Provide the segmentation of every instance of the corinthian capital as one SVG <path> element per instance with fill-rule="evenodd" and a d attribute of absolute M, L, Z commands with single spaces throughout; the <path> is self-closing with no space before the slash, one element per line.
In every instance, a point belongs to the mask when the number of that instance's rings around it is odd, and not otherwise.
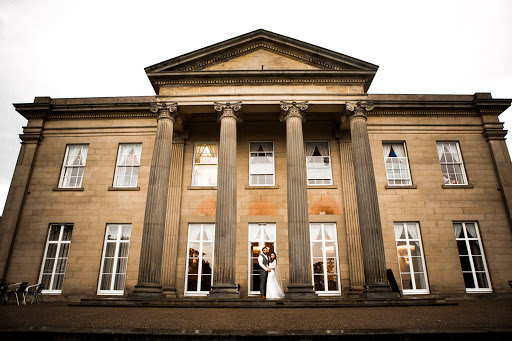
<path fill-rule="evenodd" d="M 152 103 L 150 108 L 151 112 L 157 114 L 157 121 L 161 119 L 170 119 L 174 121 L 178 115 L 177 110 L 177 103 Z"/>
<path fill-rule="evenodd" d="M 281 122 L 285 122 L 288 118 L 294 117 L 298 117 L 299 118 L 304 122 L 305 118 L 304 114 L 308 107 L 307 101 L 301 102 L 286 102 L 282 101 L 281 104 L 282 115 L 280 117 Z"/>
<path fill-rule="evenodd" d="M 241 102 L 231 103 L 229 102 L 225 103 L 221 103 L 215 102 L 214 105 L 214 109 L 219 112 L 218 119 L 219 122 L 223 119 L 228 117 L 233 118 L 238 122 L 241 122 L 241 115 L 237 113 L 237 112 L 241 110 Z"/>
<path fill-rule="evenodd" d="M 366 118 L 366 112 L 372 111 L 374 107 L 373 102 L 347 102 L 346 105 L 347 114 L 350 118 L 357 117 L 362 117 Z"/>

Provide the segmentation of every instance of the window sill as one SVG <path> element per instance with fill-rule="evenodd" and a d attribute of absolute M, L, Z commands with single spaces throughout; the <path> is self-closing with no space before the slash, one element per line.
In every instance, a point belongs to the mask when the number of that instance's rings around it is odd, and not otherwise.
<path fill-rule="evenodd" d="M 444 189 L 473 189 L 474 187 L 474 185 L 470 184 L 464 185 L 460 185 L 456 184 L 450 185 L 443 184 L 442 187 Z"/>
<path fill-rule="evenodd" d="M 187 186 L 187 190 L 217 190 L 217 186 Z"/>
<path fill-rule="evenodd" d="M 139 186 L 135 187 L 114 187 L 110 186 L 112 187 L 108 187 L 108 191 L 140 191 L 140 187 Z"/>
<path fill-rule="evenodd" d="M 338 188 L 337 185 L 307 185 L 307 189 L 336 189 Z"/>
<path fill-rule="evenodd" d="M 245 189 L 279 189 L 279 187 L 278 185 L 272 186 L 266 186 L 268 185 L 263 186 L 247 185 L 246 184 Z"/>
<path fill-rule="evenodd" d="M 388 189 L 417 189 L 417 185 L 403 185 L 405 186 L 397 185 L 386 185 L 385 188 Z"/>
<path fill-rule="evenodd" d="M 77 188 L 62 188 L 56 187 L 58 188 L 53 188 L 53 191 L 57 191 L 55 192 L 62 191 L 84 191 L 84 188 L 83 187 Z"/>

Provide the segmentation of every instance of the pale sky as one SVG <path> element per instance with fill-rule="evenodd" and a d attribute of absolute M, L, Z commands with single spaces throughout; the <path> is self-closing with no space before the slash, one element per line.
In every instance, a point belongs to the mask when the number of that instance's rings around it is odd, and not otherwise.
<path fill-rule="evenodd" d="M 0 213 L 4 205 L 20 146 L 18 135 L 27 122 L 13 108 L 12 103 L 31 103 L 35 96 L 49 96 L 53 98 L 80 97 L 137 96 L 155 95 L 144 71 L 145 67 L 242 34 L 261 28 L 354 57 L 378 65 L 379 69 L 368 93 L 419 94 L 473 94 L 477 92 L 491 92 L 494 98 L 512 98 L 512 0 L 372 1 L 299 1 L 260 0 L 256 1 L 184 1 L 34 0 L 0 0 Z M 507 130 L 512 130 L 512 108 L 500 116 Z M 512 143 L 507 141 L 510 151 Z"/>

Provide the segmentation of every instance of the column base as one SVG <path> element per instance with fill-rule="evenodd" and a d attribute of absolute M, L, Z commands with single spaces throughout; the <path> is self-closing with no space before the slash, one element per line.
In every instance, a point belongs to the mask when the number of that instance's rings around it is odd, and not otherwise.
<path fill-rule="evenodd" d="M 226 298 L 233 299 L 239 299 L 240 297 L 240 293 L 238 287 L 238 285 L 234 284 L 214 284 L 211 289 L 209 294 L 208 297 L 212 299 L 222 299 Z"/>
<path fill-rule="evenodd" d="M 165 298 L 177 298 L 177 291 L 175 287 L 173 286 L 165 286 L 167 287 L 162 287 L 163 294 Z"/>
<path fill-rule="evenodd" d="M 399 298 L 400 294 L 392 290 L 390 285 L 387 283 L 375 283 L 373 284 L 367 285 L 366 290 L 361 294 L 361 298 L 372 299 L 376 299 Z"/>
<path fill-rule="evenodd" d="M 157 283 L 140 283 L 136 285 L 134 290 L 129 296 L 137 298 L 161 298 L 163 297 L 163 293 L 161 285 Z"/>
<path fill-rule="evenodd" d="M 315 299 L 318 297 L 311 284 L 307 283 L 302 284 L 300 283 L 298 284 L 290 284 L 287 288 L 287 290 L 285 294 L 285 298 L 293 300 L 294 299 Z"/>
<path fill-rule="evenodd" d="M 348 295 L 354 295 L 358 296 L 362 295 L 365 290 L 366 289 L 362 286 L 350 286 L 348 291 Z"/>

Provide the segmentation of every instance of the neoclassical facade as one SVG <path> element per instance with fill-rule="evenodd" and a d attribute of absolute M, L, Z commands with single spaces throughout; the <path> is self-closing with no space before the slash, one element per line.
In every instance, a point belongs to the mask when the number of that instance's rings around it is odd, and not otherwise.
<path fill-rule="evenodd" d="M 33 103 L 13 104 L 28 121 L 21 137 L 21 149 L 0 226 L 0 266 L 3 282 L 45 283 L 45 293 L 64 300 L 97 297 L 135 297 L 161 299 L 200 296 L 235 299 L 260 295 L 257 256 L 264 245 L 276 252 L 287 299 L 316 299 L 321 296 L 378 298 L 402 295 L 447 296 L 507 294 L 512 273 L 512 166 L 499 115 L 510 106 L 511 99 L 493 99 L 490 93 L 467 95 L 384 95 L 367 93 L 378 66 L 262 29 L 145 68 L 156 96 L 101 98 L 64 98 L 36 97 Z"/>

